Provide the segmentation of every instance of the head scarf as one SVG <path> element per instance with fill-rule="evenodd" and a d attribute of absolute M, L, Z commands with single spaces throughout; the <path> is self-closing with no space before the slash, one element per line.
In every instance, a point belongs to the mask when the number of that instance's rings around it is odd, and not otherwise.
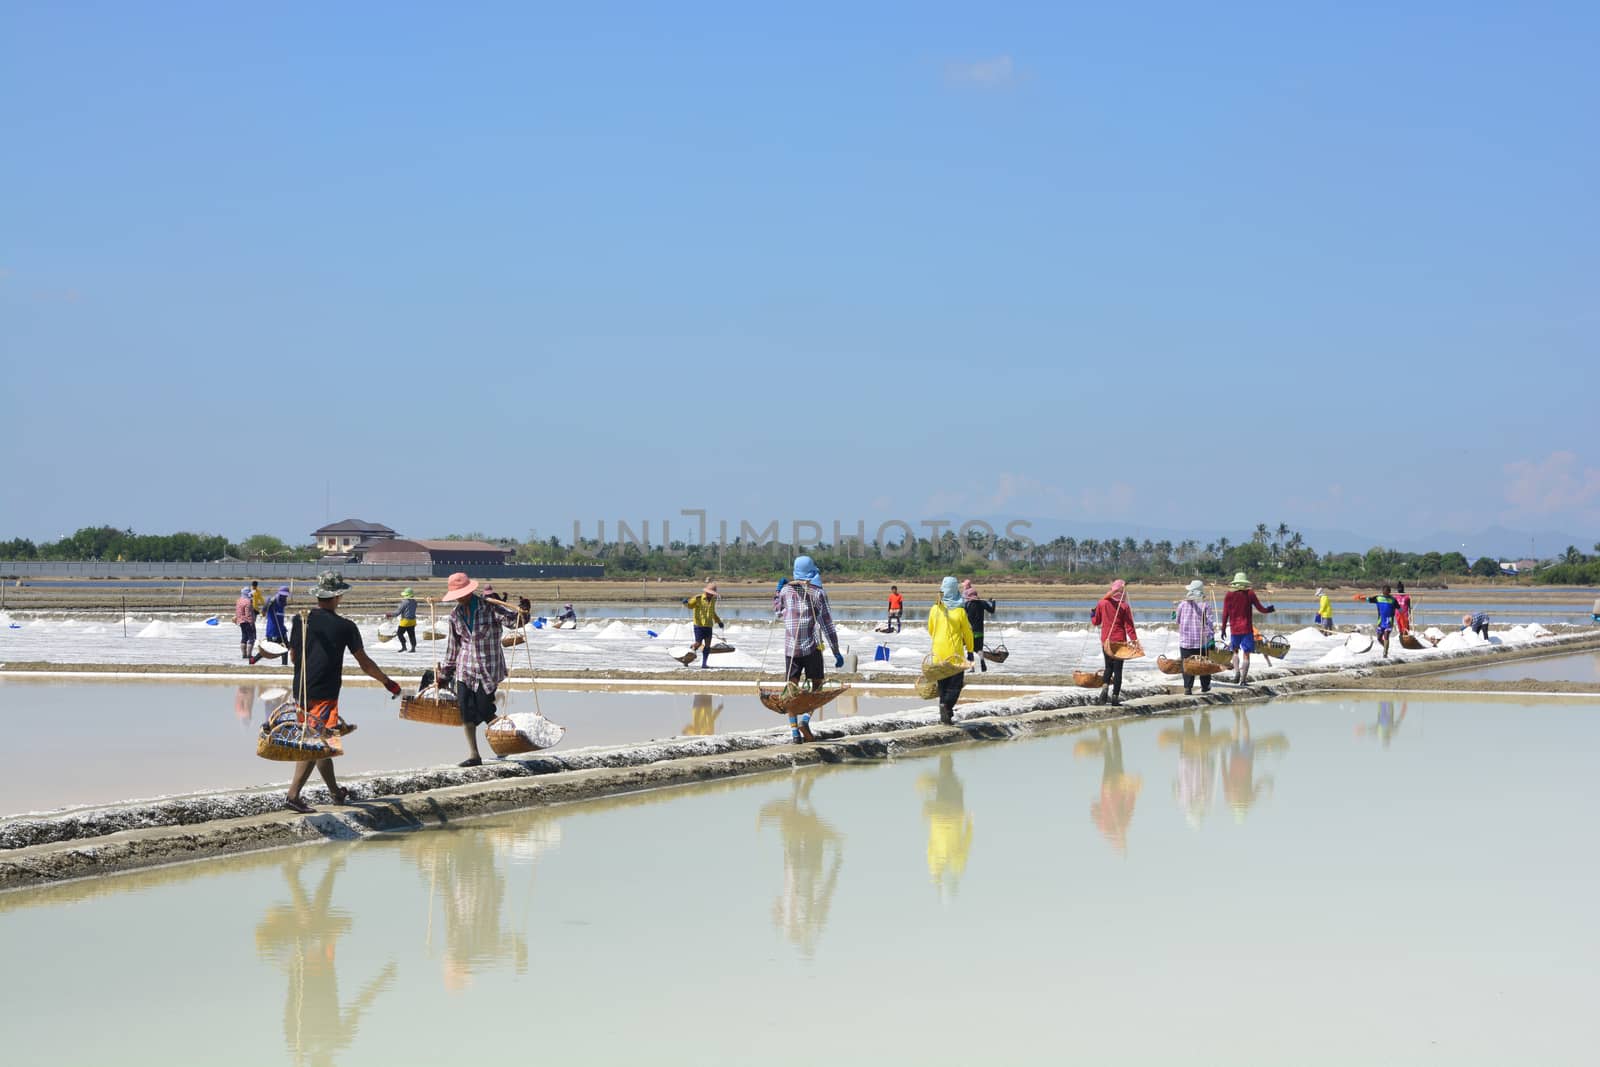
<path fill-rule="evenodd" d="M 820 589 L 822 585 L 818 568 L 810 556 L 802 555 L 795 559 L 793 569 L 793 580 L 808 583 Z"/>
<path fill-rule="evenodd" d="M 1113 580 L 1105 598 L 1114 599 L 1124 599 L 1125 581 L 1121 579 Z"/>
<path fill-rule="evenodd" d="M 1204 595 L 1204 584 L 1202 580 L 1197 579 L 1190 582 L 1187 587 L 1186 594 L 1186 599 L 1192 601 L 1201 601 Z"/>
<path fill-rule="evenodd" d="M 952 576 L 946 576 L 941 583 L 941 601 L 946 608 L 954 609 L 962 607 L 964 601 L 961 592 L 958 580 Z"/>
<path fill-rule="evenodd" d="M 241 588 L 240 596 L 247 598 L 251 596 L 251 588 L 247 586 Z"/>
<path fill-rule="evenodd" d="M 963 579 L 961 583 L 961 589 L 964 600 L 973 600 L 978 599 L 978 592 L 970 579 Z"/>
<path fill-rule="evenodd" d="M 1324 590 L 1321 586 L 1316 589 L 1315 595 L 1319 598 L 1324 595 Z"/>

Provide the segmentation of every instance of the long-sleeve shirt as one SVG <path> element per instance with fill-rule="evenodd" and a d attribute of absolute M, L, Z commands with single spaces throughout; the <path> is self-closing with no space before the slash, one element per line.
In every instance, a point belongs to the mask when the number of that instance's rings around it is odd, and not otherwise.
<path fill-rule="evenodd" d="M 1333 616 L 1333 609 L 1331 599 L 1328 594 L 1324 593 L 1320 598 L 1318 604 L 1317 613 L 1321 615 L 1324 621 L 1331 620 Z"/>
<path fill-rule="evenodd" d="M 256 613 L 248 596 L 242 596 L 236 601 L 235 620 L 236 624 L 252 623 L 256 617 Z"/>
<path fill-rule="evenodd" d="M 267 619 L 266 638 L 281 643 L 287 642 L 289 638 L 288 630 L 285 624 L 284 615 L 287 604 L 287 598 L 280 596 L 275 596 L 267 605 L 265 614 Z"/>
<path fill-rule="evenodd" d="M 1178 630 L 1181 648 L 1203 648 L 1213 634 L 1214 624 L 1209 604 L 1187 599 L 1179 603 L 1177 610 Z"/>
<path fill-rule="evenodd" d="M 508 674 L 502 643 L 504 620 L 511 616 L 475 597 L 457 603 L 449 618 L 446 652 L 440 669 L 446 674 L 452 674 L 458 682 L 492 695 Z"/>
<path fill-rule="evenodd" d="M 946 609 L 941 602 L 936 601 L 930 609 L 927 624 L 932 641 L 932 657 L 937 660 L 946 660 L 963 657 L 974 649 L 974 638 L 966 611 Z"/>
<path fill-rule="evenodd" d="M 1131 608 L 1125 599 L 1113 599 L 1106 596 L 1097 603 L 1091 614 L 1091 622 L 1099 625 L 1101 642 L 1118 641 L 1137 643 L 1138 639 Z"/>
<path fill-rule="evenodd" d="M 992 600 L 983 600 L 975 598 L 965 600 L 963 605 L 972 631 L 975 636 L 984 632 L 984 620 L 985 614 L 994 614 L 996 610 L 996 602 Z"/>
<path fill-rule="evenodd" d="M 417 601 L 413 598 L 405 598 L 400 601 L 395 614 L 401 624 L 415 624 L 417 609 Z"/>
<path fill-rule="evenodd" d="M 1231 635 L 1245 636 L 1253 634 L 1254 630 L 1252 609 L 1265 613 L 1275 612 L 1275 607 L 1263 605 L 1252 588 L 1232 590 L 1225 595 L 1222 612 L 1226 631 Z"/>
<path fill-rule="evenodd" d="M 837 650 L 839 642 L 825 592 L 802 581 L 788 583 L 778 597 L 778 610 L 784 621 L 786 655 L 792 657 L 807 655 L 822 644 L 824 637 L 830 646 Z"/>
<path fill-rule="evenodd" d="M 1395 613 L 1398 607 L 1398 603 L 1393 597 L 1382 594 L 1366 597 L 1366 602 L 1376 605 L 1380 628 L 1388 629 L 1393 627 Z"/>
<path fill-rule="evenodd" d="M 686 602 L 693 614 L 693 626 L 709 627 L 713 625 L 723 625 L 723 621 L 716 612 L 715 599 L 704 594 L 700 594 L 691 598 Z"/>

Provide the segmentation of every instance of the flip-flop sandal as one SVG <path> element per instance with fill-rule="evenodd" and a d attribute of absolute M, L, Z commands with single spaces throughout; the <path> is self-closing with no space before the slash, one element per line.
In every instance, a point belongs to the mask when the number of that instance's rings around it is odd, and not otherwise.
<path fill-rule="evenodd" d="M 330 791 L 332 803 L 338 806 L 348 806 L 350 802 L 349 799 L 349 793 L 347 789 L 341 787 Z"/>
<path fill-rule="evenodd" d="M 308 814 L 315 813 L 317 810 L 300 798 L 286 799 L 286 806 L 292 811 L 303 814 Z"/>
<path fill-rule="evenodd" d="M 482 759 L 479 757 L 473 757 L 462 761 L 457 765 L 464 768 L 482 766 Z"/>
<path fill-rule="evenodd" d="M 342 736 L 355 732 L 358 728 L 357 724 L 350 722 L 341 722 L 337 729 L 339 734 Z"/>

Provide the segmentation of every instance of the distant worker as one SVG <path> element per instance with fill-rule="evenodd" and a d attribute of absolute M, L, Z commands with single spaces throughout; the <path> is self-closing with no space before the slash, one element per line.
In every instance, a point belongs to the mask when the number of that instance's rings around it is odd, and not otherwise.
<path fill-rule="evenodd" d="M 1406 592 L 1404 582 L 1396 582 L 1396 622 L 1399 633 L 1403 635 L 1411 632 L 1412 598 Z"/>
<path fill-rule="evenodd" d="M 558 628 L 563 628 L 570 627 L 575 628 L 577 624 L 577 617 L 573 604 L 569 602 L 564 604 L 555 621 Z"/>
<path fill-rule="evenodd" d="M 255 620 L 258 614 L 252 603 L 250 587 L 243 587 L 236 603 L 235 622 L 239 625 L 242 657 L 248 662 L 252 661 L 256 636 Z"/>
<path fill-rule="evenodd" d="M 1484 611 L 1480 610 L 1462 616 L 1463 630 L 1469 630 L 1485 640 L 1489 639 L 1489 618 Z"/>
<path fill-rule="evenodd" d="M 888 597 L 887 632 L 901 632 L 903 615 L 903 599 L 896 586 L 892 585 Z"/>
<path fill-rule="evenodd" d="M 266 623 L 265 640 L 277 643 L 285 647 L 281 662 L 284 666 L 289 664 L 288 642 L 290 634 L 284 618 L 290 598 L 289 586 L 281 586 L 271 600 L 267 602 L 265 611 Z M 251 660 L 253 664 L 264 657 L 258 650 Z"/>
<path fill-rule="evenodd" d="M 973 637 L 972 649 L 967 656 L 969 662 L 975 658 L 980 672 L 986 672 L 986 662 L 982 655 L 984 644 L 984 618 L 986 614 L 994 614 L 996 610 L 996 600 L 982 600 L 970 579 L 964 579 L 961 584 L 963 599 L 963 606 L 968 618 Z"/>
<path fill-rule="evenodd" d="M 401 599 L 395 612 L 385 614 L 385 618 L 397 618 L 396 631 L 400 652 L 406 651 L 408 636 L 411 651 L 416 651 L 416 622 L 417 604 L 412 587 L 406 587 L 401 592 Z"/>
<path fill-rule="evenodd" d="M 819 572 L 811 557 L 803 555 L 795 558 L 792 578 L 775 597 L 775 609 L 783 620 L 785 635 L 786 677 L 789 685 L 799 687 L 803 674 L 811 690 L 819 689 L 824 679 L 823 640 L 833 649 L 835 670 L 841 669 L 844 663 L 835 626 Z M 791 739 L 795 744 L 816 739 L 809 728 L 810 712 L 798 715 L 790 714 Z"/>
<path fill-rule="evenodd" d="M 725 628 L 725 624 L 716 610 L 718 591 L 715 582 L 707 582 L 701 593 L 683 602 L 692 611 L 694 643 L 690 651 L 699 650 L 702 654 L 702 669 L 707 669 L 713 638 L 713 625 L 719 628 Z"/>
<path fill-rule="evenodd" d="M 1391 587 L 1385 584 L 1380 594 L 1364 597 L 1357 593 L 1353 599 L 1358 602 L 1364 601 L 1375 605 L 1378 613 L 1377 637 L 1383 648 L 1383 657 L 1388 658 L 1390 647 L 1390 641 L 1393 634 L 1398 604 L 1391 592 Z"/>
<path fill-rule="evenodd" d="M 1318 604 L 1315 622 L 1325 635 L 1330 635 L 1334 632 L 1333 611 L 1331 599 L 1323 588 L 1317 588 L 1316 593 Z"/>
<path fill-rule="evenodd" d="M 255 580 L 251 580 L 249 588 L 249 592 L 252 602 L 252 606 L 257 616 L 261 615 L 264 609 L 265 599 L 259 588 L 259 582 Z"/>
<path fill-rule="evenodd" d="M 1274 613 L 1275 607 L 1261 603 L 1245 572 L 1239 571 L 1230 584 L 1231 590 L 1224 598 L 1222 624 L 1232 650 L 1236 684 L 1248 685 L 1250 654 L 1255 651 L 1253 612 Z"/>
<path fill-rule="evenodd" d="M 1186 664 L 1191 657 L 1202 657 L 1214 640 L 1215 627 L 1210 604 L 1205 601 L 1204 581 L 1197 578 L 1188 584 L 1184 598 L 1178 605 L 1176 611 L 1181 660 L 1185 666 L 1181 671 L 1185 694 L 1192 694 L 1196 675 L 1189 674 Z M 1202 693 L 1210 692 L 1210 676 L 1202 673 L 1199 678 Z"/>
<path fill-rule="evenodd" d="M 527 626 L 532 620 L 532 607 L 530 598 L 523 596 L 518 599 L 518 607 L 515 625 L 518 630 Z"/>

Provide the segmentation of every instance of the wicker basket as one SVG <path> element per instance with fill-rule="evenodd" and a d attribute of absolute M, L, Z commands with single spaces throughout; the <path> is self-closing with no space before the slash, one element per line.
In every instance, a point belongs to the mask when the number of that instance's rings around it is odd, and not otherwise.
<path fill-rule="evenodd" d="M 259 640 L 256 645 L 256 652 L 263 658 L 277 658 L 286 655 L 288 651 L 286 644 L 269 640 Z"/>
<path fill-rule="evenodd" d="M 1159 671 L 1165 675 L 1177 675 L 1183 672 L 1183 662 L 1179 660 L 1174 660 L 1162 655 L 1157 657 L 1156 664 Z"/>
<path fill-rule="evenodd" d="M 1281 659 L 1286 657 L 1292 649 L 1288 640 L 1280 636 L 1275 636 L 1264 641 L 1258 641 L 1256 651 L 1270 659 Z"/>
<path fill-rule="evenodd" d="M 922 699 L 934 699 L 938 693 L 938 682 L 924 675 L 918 677 L 914 687 L 917 696 Z"/>
<path fill-rule="evenodd" d="M 503 647 L 514 647 L 525 643 L 527 639 L 527 634 L 523 631 L 518 630 L 508 634 L 503 635 L 501 643 Z"/>
<path fill-rule="evenodd" d="M 1216 674 L 1228 669 L 1227 665 L 1220 664 L 1204 656 L 1191 656 L 1182 661 L 1182 668 L 1185 673 L 1194 676 L 1207 676 Z"/>
<path fill-rule="evenodd" d="M 922 662 L 922 675 L 937 681 L 959 674 L 966 670 L 966 663 L 962 659 L 954 657 L 946 660 L 935 660 L 930 654 L 925 656 Z"/>
<path fill-rule="evenodd" d="M 458 705 L 454 700 L 435 697 L 408 696 L 401 696 L 399 716 L 402 720 L 406 720 L 445 726 L 462 726 L 463 722 Z"/>
<path fill-rule="evenodd" d="M 1230 668 L 1233 663 L 1233 652 L 1229 649 L 1220 646 L 1207 650 L 1205 656 L 1209 661 L 1223 668 Z"/>
<path fill-rule="evenodd" d="M 1104 653 L 1114 659 L 1127 660 L 1143 657 L 1144 653 L 1142 646 L 1136 643 L 1113 641 L 1103 642 L 1103 649 Z"/>
<path fill-rule="evenodd" d="M 803 689 L 792 682 L 781 687 L 769 686 L 758 686 L 759 698 L 763 706 L 776 713 L 784 715 L 797 715 L 815 711 L 841 696 L 849 687 L 842 683 L 827 681 L 816 689 Z"/>
<path fill-rule="evenodd" d="M 485 727 L 485 735 L 493 751 L 499 756 L 509 756 L 544 750 L 558 743 L 565 732 L 565 728 L 535 713 L 522 713 L 513 715 L 501 715 L 491 720 Z"/>
<path fill-rule="evenodd" d="M 1092 671 L 1074 670 L 1072 674 L 1074 682 L 1077 686 L 1085 688 L 1101 688 L 1104 684 L 1103 672 L 1098 671 Z"/>
<path fill-rule="evenodd" d="M 338 734 L 330 734 L 316 728 L 307 729 L 300 707 L 292 702 L 285 702 L 269 714 L 258 735 L 257 754 L 261 758 L 281 762 L 302 762 L 336 757 L 343 754 L 342 741 Z"/>
<path fill-rule="evenodd" d="M 734 646 L 724 641 L 718 641 L 716 644 L 712 645 L 708 651 L 712 655 L 732 652 L 736 650 Z"/>
<path fill-rule="evenodd" d="M 389 641 L 394 639 L 398 632 L 398 624 L 390 621 L 386 621 L 379 624 L 377 628 L 377 636 L 380 643 Z"/>
<path fill-rule="evenodd" d="M 1004 663 L 1009 657 L 1009 651 L 1003 643 L 996 646 L 992 649 L 984 649 L 981 653 L 985 660 L 997 663 Z"/>
<path fill-rule="evenodd" d="M 1409 632 L 1406 632 L 1399 635 L 1399 641 L 1402 647 L 1411 650 L 1421 650 L 1427 647 L 1424 642 L 1415 635 Z"/>

